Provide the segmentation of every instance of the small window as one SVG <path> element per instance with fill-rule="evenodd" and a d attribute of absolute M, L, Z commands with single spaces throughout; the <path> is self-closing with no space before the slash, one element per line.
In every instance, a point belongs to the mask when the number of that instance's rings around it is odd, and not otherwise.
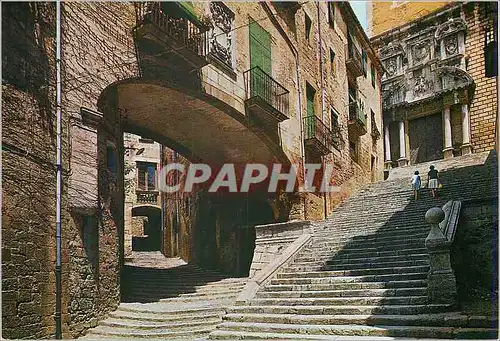
<path fill-rule="evenodd" d="M 364 77 L 367 77 L 367 56 L 365 51 L 362 51 L 362 65 Z"/>
<path fill-rule="evenodd" d="M 156 163 L 137 162 L 138 177 L 137 182 L 138 188 L 139 190 L 152 191 L 156 190 Z"/>
<path fill-rule="evenodd" d="M 332 107 L 330 111 L 331 115 L 331 134 L 333 146 L 338 149 L 340 144 L 341 134 L 339 122 L 339 115 L 337 111 L 333 108 Z"/>
<path fill-rule="evenodd" d="M 332 48 L 331 50 L 330 48 L 330 62 L 332 76 L 336 74 L 336 64 L 335 53 Z"/>
<path fill-rule="evenodd" d="M 306 82 L 306 88 L 307 108 L 307 116 L 312 116 L 315 114 L 314 109 L 314 100 L 316 91 L 315 90 L 310 84 Z"/>
<path fill-rule="evenodd" d="M 330 27 L 334 28 L 335 26 L 335 4 L 333 1 L 329 1 L 328 4 L 328 22 L 329 20 Z"/>
<path fill-rule="evenodd" d="M 376 71 L 375 66 L 372 62 L 371 67 L 371 83 L 373 88 L 375 88 L 376 80 Z"/>
<path fill-rule="evenodd" d="M 307 14 L 305 14 L 305 32 L 307 41 L 310 41 L 310 37 L 312 25 L 312 21 L 311 20 Z"/>

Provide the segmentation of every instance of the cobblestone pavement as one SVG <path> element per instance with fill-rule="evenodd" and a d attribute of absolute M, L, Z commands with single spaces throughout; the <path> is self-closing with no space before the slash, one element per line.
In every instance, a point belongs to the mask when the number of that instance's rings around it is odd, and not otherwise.
<path fill-rule="evenodd" d="M 166 269 L 173 268 L 187 264 L 188 263 L 179 258 L 167 258 L 159 251 L 133 251 L 131 256 L 126 258 L 125 265 L 132 265 L 136 267 L 143 267 L 161 269 Z"/>

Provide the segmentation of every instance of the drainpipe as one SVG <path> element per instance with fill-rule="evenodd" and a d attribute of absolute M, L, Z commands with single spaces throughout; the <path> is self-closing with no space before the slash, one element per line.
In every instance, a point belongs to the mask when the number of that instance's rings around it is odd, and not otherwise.
<path fill-rule="evenodd" d="M 56 265 L 55 269 L 56 289 L 56 305 L 55 318 L 56 328 L 55 335 L 56 339 L 62 339 L 61 306 L 61 248 L 62 244 L 61 227 L 61 205 L 62 183 L 62 153 L 61 132 L 62 128 L 61 109 L 61 68 L 60 64 L 61 58 L 61 4 L 59 0 L 56 3 L 56 78 L 57 126 L 57 135 L 56 139 L 57 149 L 56 154 L 57 158 L 56 165 L 57 174 L 56 197 Z"/>
<path fill-rule="evenodd" d="M 322 41 L 321 30 L 320 3 L 318 0 L 317 5 L 317 11 L 318 33 L 318 41 L 319 61 L 319 65 L 321 88 L 321 103 L 322 119 L 322 123 L 326 125 L 325 98 L 324 76 L 323 71 L 323 58 Z M 326 192 L 323 192 L 324 210 L 324 214 L 325 220 L 327 217 L 327 197 Z M 326 156 L 322 156 L 323 169 L 327 168 L 326 167 Z"/>
<path fill-rule="evenodd" d="M 303 121 L 302 106 L 302 88 L 300 78 L 300 64 L 298 51 L 284 30 L 269 6 L 267 2 L 260 2 L 265 12 L 267 13 L 270 20 L 275 26 L 285 40 L 291 51 L 295 59 L 296 67 L 296 74 L 298 94 L 298 110 L 300 129 L 300 136 L 301 158 L 303 166 L 302 173 L 304 181 L 306 177 L 305 168 L 305 162 L 304 133 Z M 306 199 L 305 196 L 303 201 L 304 211 L 304 219 L 307 220 L 307 210 Z"/>

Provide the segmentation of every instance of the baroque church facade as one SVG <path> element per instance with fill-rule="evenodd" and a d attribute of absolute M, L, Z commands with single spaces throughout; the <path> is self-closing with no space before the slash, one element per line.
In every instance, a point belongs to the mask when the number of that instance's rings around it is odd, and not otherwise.
<path fill-rule="evenodd" d="M 440 8 L 420 18 L 403 18 L 399 26 L 374 36 L 371 40 L 378 52 L 385 69 L 382 79 L 385 162 L 386 169 L 493 149 L 495 142 L 495 118 L 497 110 L 496 95 L 497 91 L 496 74 L 496 14 L 495 3 L 443 3 Z M 412 13 L 411 7 L 421 5 L 408 2 L 398 5 L 385 13 L 396 18 L 404 11 Z M 378 3 L 372 3 L 372 12 L 379 14 Z M 371 32 L 378 32 L 377 25 L 382 24 L 374 20 Z"/>

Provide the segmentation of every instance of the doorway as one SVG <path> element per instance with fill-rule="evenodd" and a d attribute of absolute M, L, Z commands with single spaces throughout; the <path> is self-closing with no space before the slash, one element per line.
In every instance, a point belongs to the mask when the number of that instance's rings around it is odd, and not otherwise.
<path fill-rule="evenodd" d="M 409 121 L 409 126 L 410 158 L 410 164 L 414 164 L 443 158 L 443 141 L 442 120 L 442 116 L 441 112 L 436 114 L 430 115 Z"/>

